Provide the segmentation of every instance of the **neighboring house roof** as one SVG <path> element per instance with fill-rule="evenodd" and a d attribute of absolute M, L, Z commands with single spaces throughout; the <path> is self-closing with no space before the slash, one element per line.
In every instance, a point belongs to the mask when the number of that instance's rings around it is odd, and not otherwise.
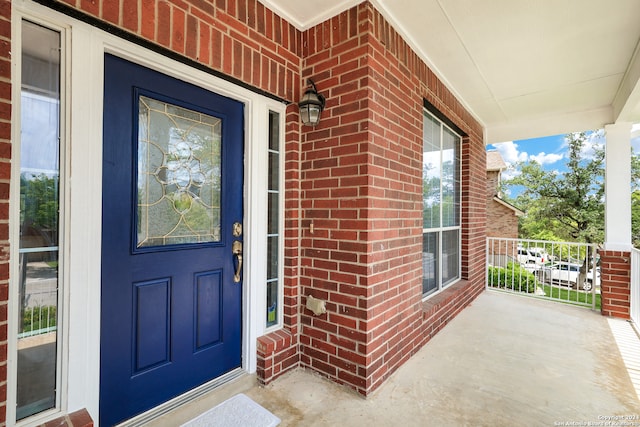
<path fill-rule="evenodd" d="M 487 151 L 486 155 L 487 161 L 487 166 L 486 164 L 487 171 L 499 171 L 506 170 L 507 166 L 499 152 L 494 150 L 490 150 L 492 151 Z"/>
<path fill-rule="evenodd" d="M 495 150 L 491 150 L 486 152 L 486 168 L 488 172 L 501 172 L 507 168 L 507 166 L 499 152 Z M 499 193 L 493 197 L 493 200 L 502 205 L 513 211 L 516 216 L 521 216 L 525 214 L 525 213 L 516 207 L 502 199 L 500 193 Z"/>
<path fill-rule="evenodd" d="M 514 211 L 514 214 L 519 217 L 525 214 L 526 213 L 522 211 L 516 207 L 505 201 L 496 195 L 493 199 L 493 200 L 502 205 Z"/>

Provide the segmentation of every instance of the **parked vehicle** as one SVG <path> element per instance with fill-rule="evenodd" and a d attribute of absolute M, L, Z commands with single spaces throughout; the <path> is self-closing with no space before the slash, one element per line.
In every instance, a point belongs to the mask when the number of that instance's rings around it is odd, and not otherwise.
<path fill-rule="evenodd" d="M 552 257 L 546 252 L 544 248 L 538 247 L 531 247 L 527 249 L 530 251 L 529 252 L 533 254 L 536 258 L 536 264 L 540 265 L 544 265 L 546 263 L 553 261 Z"/>
<path fill-rule="evenodd" d="M 530 260 L 534 259 L 533 255 L 526 249 L 522 248 L 518 248 L 517 257 L 518 262 L 522 264 L 526 264 L 530 262 Z"/>
<path fill-rule="evenodd" d="M 588 292 L 592 289 L 593 285 L 594 274 L 593 270 L 588 271 L 581 283 L 578 283 L 580 276 L 580 270 L 582 266 L 580 264 L 565 262 L 557 262 L 541 270 L 541 280 L 550 284 L 557 284 L 575 288 L 579 288 Z M 600 282 L 600 274 L 598 269 L 596 269 L 595 276 L 595 282 L 597 286 Z"/>
<path fill-rule="evenodd" d="M 542 248 L 528 248 L 518 247 L 518 252 L 517 257 L 518 261 L 522 264 L 534 264 L 538 266 L 542 266 L 549 260 L 549 256 L 544 251 Z"/>

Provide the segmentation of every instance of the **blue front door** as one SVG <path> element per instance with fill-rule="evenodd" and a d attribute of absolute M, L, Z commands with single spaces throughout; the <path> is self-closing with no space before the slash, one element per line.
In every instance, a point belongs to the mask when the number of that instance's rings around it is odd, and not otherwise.
<path fill-rule="evenodd" d="M 105 55 L 104 96 L 101 320 L 100 423 L 105 427 L 132 417 L 241 366 L 242 300 L 241 270 L 243 169 L 243 107 L 241 103 L 113 56 Z"/>

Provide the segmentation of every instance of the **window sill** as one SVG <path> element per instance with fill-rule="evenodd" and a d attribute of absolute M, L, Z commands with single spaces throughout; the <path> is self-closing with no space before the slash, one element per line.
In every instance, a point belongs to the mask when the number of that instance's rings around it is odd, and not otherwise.
<path fill-rule="evenodd" d="M 471 283 L 467 280 L 462 279 L 447 287 L 440 292 L 429 297 L 423 301 L 423 318 L 424 320 L 428 319 L 453 302 L 459 300 L 460 296 L 468 291 Z"/>

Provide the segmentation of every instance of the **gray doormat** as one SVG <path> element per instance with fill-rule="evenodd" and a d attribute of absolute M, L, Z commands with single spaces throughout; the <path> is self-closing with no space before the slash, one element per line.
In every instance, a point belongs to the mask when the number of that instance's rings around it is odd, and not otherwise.
<path fill-rule="evenodd" d="M 223 402 L 204 413 L 182 425 L 181 427 L 272 427 L 279 425 L 281 420 L 247 396 L 241 393 Z"/>

